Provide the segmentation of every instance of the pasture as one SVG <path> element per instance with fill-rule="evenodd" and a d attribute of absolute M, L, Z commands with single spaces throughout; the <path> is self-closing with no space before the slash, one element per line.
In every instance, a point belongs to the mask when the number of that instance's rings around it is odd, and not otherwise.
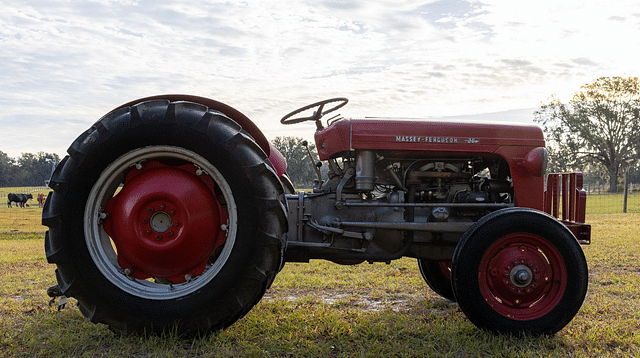
<path fill-rule="evenodd" d="M 40 220 L 43 208 L 39 208 L 36 198 L 39 192 L 47 195 L 50 189 L 43 187 L 6 187 L 0 189 L 0 233 L 13 233 L 36 232 L 43 232 L 47 228 L 41 225 Z M 27 202 L 28 207 L 21 208 L 16 206 L 18 204 L 12 203 L 11 209 L 7 205 L 7 197 L 9 193 L 28 193 L 32 194 L 33 198 Z"/>
<path fill-rule="evenodd" d="M 378 263 L 342 266 L 320 260 L 306 264 L 287 264 L 261 302 L 242 319 L 225 331 L 196 339 L 186 339 L 170 335 L 162 337 L 119 337 L 110 332 L 106 326 L 92 324 L 83 317 L 70 298 L 66 309 L 59 311 L 49 305 L 46 289 L 55 283 L 55 266 L 46 263 L 43 244 L 44 228 L 39 223 L 41 210 L 36 204 L 24 209 L 3 207 L 0 211 L 0 319 L 0 357 L 116 356 L 161 357 L 413 357 L 437 356 L 566 357 L 640 356 L 640 245 L 637 238 L 640 227 L 640 214 L 615 214 L 591 213 L 594 209 L 590 205 L 587 220 L 592 226 L 593 245 L 583 246 L 590 270 L 589 290 L 584 304 L 574 320 L 555 336 L 518 338 L 493 335 L 479 330 L 470 323 L 456 305 L 440 298 L 427 287 L 420 275 L 414 259 L 402 259 L 387 265 Z M 4 221 L 10 209 L 14 221 L 34 230 L 11 229 L 12 224 Z"/>

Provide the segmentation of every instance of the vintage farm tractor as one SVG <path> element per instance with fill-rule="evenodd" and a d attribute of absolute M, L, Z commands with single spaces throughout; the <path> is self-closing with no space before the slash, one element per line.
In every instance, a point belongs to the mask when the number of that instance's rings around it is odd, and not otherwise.
<path fill-rule="evenodd" d="M 313 192 L 295 192 L 286 173 L 286 161 L 251 121 L 238 111 L 217 101 L 194 96 L 166 95 L 141 99 L 122 105 L 100 119 L 72 143 L 66 156 L 52 175 L 42 221 L 49 228 L 45 241 L 47 260 L 56 265 L 57 282 L 49 294 L 76 298 L 81 312 L 94 323 L 104 323 L 118 333 L 174 331 L 191 334 L 223 329 L 242 317 L 259 301 L 285 263 L 322 259 L 348 265 L 364 262 L 387 262 L 405 257 L 416 258 L 422 276 L 435 292 L 455 302 L 474 324 L 490 331 L 509 334 L 552 334 L 563 328 L 577 313 L 587 292 L 588 268 L 580 245 L 590 242 L 590 226 L 584 224 L 585 200 L 581 174 L 550 175 L 545 194 L 546 150 L 542 132 L 537 126 L 380 119 L 355 119 L 333 118 L 323 124 L 323 116 L 347 104 L 347 99 L 335 98 L 308 105 L 281 118 L 284 125 L 313 120 L 317 126 L 315 139 L 319 157 L 328 167 L 328 176 L 318 179 Z"/>

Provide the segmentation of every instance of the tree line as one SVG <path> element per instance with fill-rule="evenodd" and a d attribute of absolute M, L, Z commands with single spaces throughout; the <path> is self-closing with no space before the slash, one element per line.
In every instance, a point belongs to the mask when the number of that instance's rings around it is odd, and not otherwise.
<path fill-rule="evenodd" d="M 60 157 L 56 154 L 40 152 L 36 154 L 28 153 L 24 153 L 18 158 L 12 158 L 0 150 L 0 187 L 42 186 L 45 186 L 45 181 L 49 180 L 53 167 L 60 162 Z"/>

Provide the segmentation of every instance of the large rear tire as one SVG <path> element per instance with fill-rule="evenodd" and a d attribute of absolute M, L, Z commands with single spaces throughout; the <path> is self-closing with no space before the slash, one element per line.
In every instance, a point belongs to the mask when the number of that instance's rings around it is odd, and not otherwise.
<path fill-rule="evenodd" d="M 56 276 L 64 296 L 77 298 L 82 313 L 93 322 L 107 324 L 114 332 L 133 333 L 175 331 L 179 333 L 194 334 L 225 328 L 246 314 L 261 298 L 273 280 L 282 262 L 286 214 L 283 187 L 263 151 L 233 120 L 204 106 L 187 102 L 171 102 L 158 100 L 116 110 L 103 117 L 73 143 L 51 178 L 50 186 L 54 191 L 47 199 L 43 213 L 43 224 L 49 226 L 45 242 L 47 260 L 57 265 Z"/>
<path fill-rule="evenodd" d="M 454 252 L 452 267 L 452 280 L 454 293 L 461 309 L 476 326 L 497 333 L 518 335 L 522 334 L 543 335 L 557 332 L 570 322 L 580 309 L 586 294 L 588 282 L 587 264 L 581 248 L 571 231 L 556 219 L 542 212 L 525 208 L 513 208 L 496 211 L 482 218 L 463 235 Z"/>

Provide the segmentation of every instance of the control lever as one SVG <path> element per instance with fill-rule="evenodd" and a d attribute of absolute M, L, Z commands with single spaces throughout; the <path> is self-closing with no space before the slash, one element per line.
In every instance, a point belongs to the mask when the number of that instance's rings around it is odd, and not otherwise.
<path fill-rule="evenodd" d="M 301 144 L 305 147 L 316 173 L 318 178 L 318 183 L 317 187 L 319 188 L 322 184 L 321 172 L 320 168 L 322 167 L 322 162 L 318 161 L 316 162 L 308 146 L 308 143 L 305 139 Z"/>

